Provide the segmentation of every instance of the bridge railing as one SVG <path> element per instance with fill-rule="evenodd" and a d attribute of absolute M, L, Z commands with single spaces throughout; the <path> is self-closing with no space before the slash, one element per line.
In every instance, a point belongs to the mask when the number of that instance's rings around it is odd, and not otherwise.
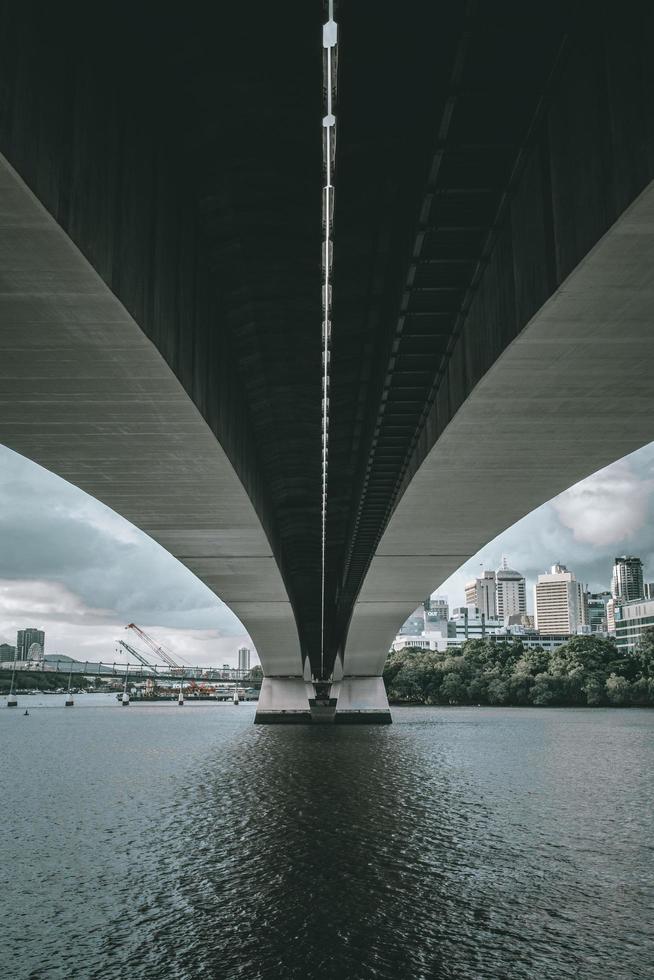
<path fill-rule="evenodd" d="M 176 668 L 160 665 L 145 666 L 121 662 L 88 662 L 59 660 L 37 661 L 4 661 L 0 663 L 0 669 L 7 670 L 54 673 L 77 676 L 89 676 L 130 678 L 134 680 L 187 681 L 199 681 L 208 682 L 215 681 L 241 683 L 251 681 L 251 671 L 232 668 L 205 666 L 187 666 Z"/>

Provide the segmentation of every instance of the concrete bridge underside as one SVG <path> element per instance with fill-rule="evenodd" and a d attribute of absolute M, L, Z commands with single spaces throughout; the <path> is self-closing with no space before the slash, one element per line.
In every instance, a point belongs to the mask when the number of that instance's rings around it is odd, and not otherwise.
<path fill-rule="evenodd" d="M 86 489 L 152 535 L 210 585 L 238 613 L 256 643 L 267 677 L 260 704 L 260 719 L 307 720 L 311 678 L 331 678 L 342 719 L 389 720 L 380 673 L 392 635 L 414 604 L 498 532 L 575 481 L 654 438 L 654 396 L 647 375 L 654 311 L 651 287 L 654 63 L 654 8 L 640 0 L 626 0 L 617 18 L 612 3 L 427 3 L 411 18 L 368 0 L 339 7 L 339 69 L 325 617 L 321 634 L 320 465 L 321 6 L 293 0 L 269 16 L 268 7 L 175 11 L 118 0 L 98 31 L 98 9 L 76 2 L 46 8 L 30 3 L 0 7 L 0 151 L 4 153 L 0 309 L 0 440 Z"/>

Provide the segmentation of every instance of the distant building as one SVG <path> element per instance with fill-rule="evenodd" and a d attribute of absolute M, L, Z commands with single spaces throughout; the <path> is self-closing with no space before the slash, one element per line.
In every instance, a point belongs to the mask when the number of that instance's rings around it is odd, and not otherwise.
<path fill-rule="evenodd" d="M 441 624 L 447 624 L 449 616 L 449 609 L 447 597 L 437 596 L 425 601 L 424 608 L 424 632 L 430 632 L 436 630 L 437 632 L 441 631 Z"/>
<path fill-rule="evenodd" d="M 607 603 L 606 607 L 607 629 L 608 634 L 612 635 L 615 634 L 615 621 L 616 601 L 612 597 Z"/>
<path fill-rule="evenodd" d="M 0 646 L 0 662 L 11 661 L 15 660 L 16 654 L 16 647 L 6 643 L 2 643 Z"/>
<path fill-rule="evenodd" d="M 33 628 L 26 628 L 17 632 L 16 657 L 18 661 L 37 660 L 43 660 L 45 644 L 45 635 L 44 631 Z"/>
<path fill-rule="evenodd" d="M 498 642 L 510 640 L 516 642 L 520 642 L 525 649 L 541 648 L 549 652 L 554 650 L 573 638 L 572 636 L 563 634 L 542 634 L 533 628 L 511 627 L 507 627 L 506 629 L 498 632 L 494 638 Z"/>
<path fill-rule="evenodd" d="M 643 568 L 641 559 L 636 556 L 625 556 L 615 557 L 612 578 L 612 594 L 617 603 L 622 603 L 644 598 Z"/>
<path fill-rule="evenodd" d="M 650 627 L 654 627 L 654 599 L 641 599 L 615 606 L 615 635 L 616 643 L 620 652 L 625 653 L 631 652 L 637 648 L 643 631 Z"/>
<path fill-rule="evenodd" d="M 467 639 L 481 639 L 494 634 L 501 630 L 505 624 L 494 616 L 488 617 L 478 609 L 467 605 L 463 607 L 455 608 L 448 624 L 448 646 L 463 642 Z"/>
<path fill-rule="evenodd" d="M 649 583 L 644 583 L 644 597 L 647 599 L 654 599 L 654 581 Z"/>
<path fill-rule="evenodd" d="M 507 560 L 503 558 L 501 568 L 495 573 L 496 591 L 496 606 L 495 611 L 498 619 L 504 620 L 511 616 L 525 614 L 527 610 L 526 597 L 526 580 L 522 574 L 508 567 Z"/>
<path fill-rule="evenodd" d="M 465 586 L 465 596 L 466 606 L 478 609 L 487 619 L 496 618 L 496 584 L 495 571 L 485 571 L 482 576 L 469 581 Z"/>
<path fill-rule="evenodd" d="M 447 636 L 440 633 L 433 632 L 431 633 L 424 633 L 417 635 L 411 635 L 407 634 L 403 635 L 398 634 L 392 644 L 391 650 L 396 651 L 408 648 L 444 652 L 447 648 L 448 643 Z"/>
<path fill-rule="evenodd" d="M 598 633 L 600 634 L 608 632 L 607 606 L 612 597 L 609 591 L 597 593 L 585 592 L 585 601 L 587 616 L 587 620 L 591 633 Z"/>
<path fill-rule="evenodd" d="M 533 615 L 524 613 L 522 614 L 515 614 L 505 617 L 505 623 L 507 627 L 516 626 L 520 626 L 529 629 L 535 629 L 535 620 Z"/>
<path fill-rule="evenodd" d="M 577 634 L 581 627 L 586 625 L 585 607 L 582 586 L 576 579 L 575 575 L 562 564 L 554 564 L 550 572 L 539 576 L 534 589 L 535 611 L 535 628 L 542 634 L 571 636 Z"/>
<path fill-rule="evenodd" d="M 241 647 L 238 651 L 238 671 L 250 671 L 250 660 L 251 652 L 249 648 L 245 647 Z"/>

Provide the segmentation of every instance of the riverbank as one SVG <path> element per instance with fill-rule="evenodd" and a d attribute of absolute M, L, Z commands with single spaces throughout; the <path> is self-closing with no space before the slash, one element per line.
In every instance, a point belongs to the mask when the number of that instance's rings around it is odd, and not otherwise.
<path fill-rule="evenodd" d="M 637 651 L 627 654 L 620 651 L 612 640 L 594 636 L 578 636 L 550 652 L 539 648 L 525 648 L 519 640 L 497 642 L 491 637 L 481 640 L 470 640 L 459 649 L 442 652 L 405 648 L 390 655 L 384 668 L 384 679 L 390 704 L 399 705 L 553 707 L 649 707 L 654 705 L 654 630 L 647 630 Z"/>

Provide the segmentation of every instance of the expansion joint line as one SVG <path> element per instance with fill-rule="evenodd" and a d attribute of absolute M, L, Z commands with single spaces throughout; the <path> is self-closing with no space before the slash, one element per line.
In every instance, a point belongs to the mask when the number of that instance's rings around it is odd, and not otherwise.
<path fill-rule="evenodd" d="M 331 282 L 333 250 L 334 183 L 336 124 L 335 114 L 337 66 L 337 26 L 334 20 L 334 0 L 327 0 L 328 20 L 323 26 L 323 97 L 324 115 L 322 120 L 323 138 L 322 251 L 322 436 L 321 566 L 321 624 L 320 637 L 321 659 L 321 679 L 324 679 L 326 575 L 327 491 L 328 477 L 329 398 L 332 288 Z"/>

